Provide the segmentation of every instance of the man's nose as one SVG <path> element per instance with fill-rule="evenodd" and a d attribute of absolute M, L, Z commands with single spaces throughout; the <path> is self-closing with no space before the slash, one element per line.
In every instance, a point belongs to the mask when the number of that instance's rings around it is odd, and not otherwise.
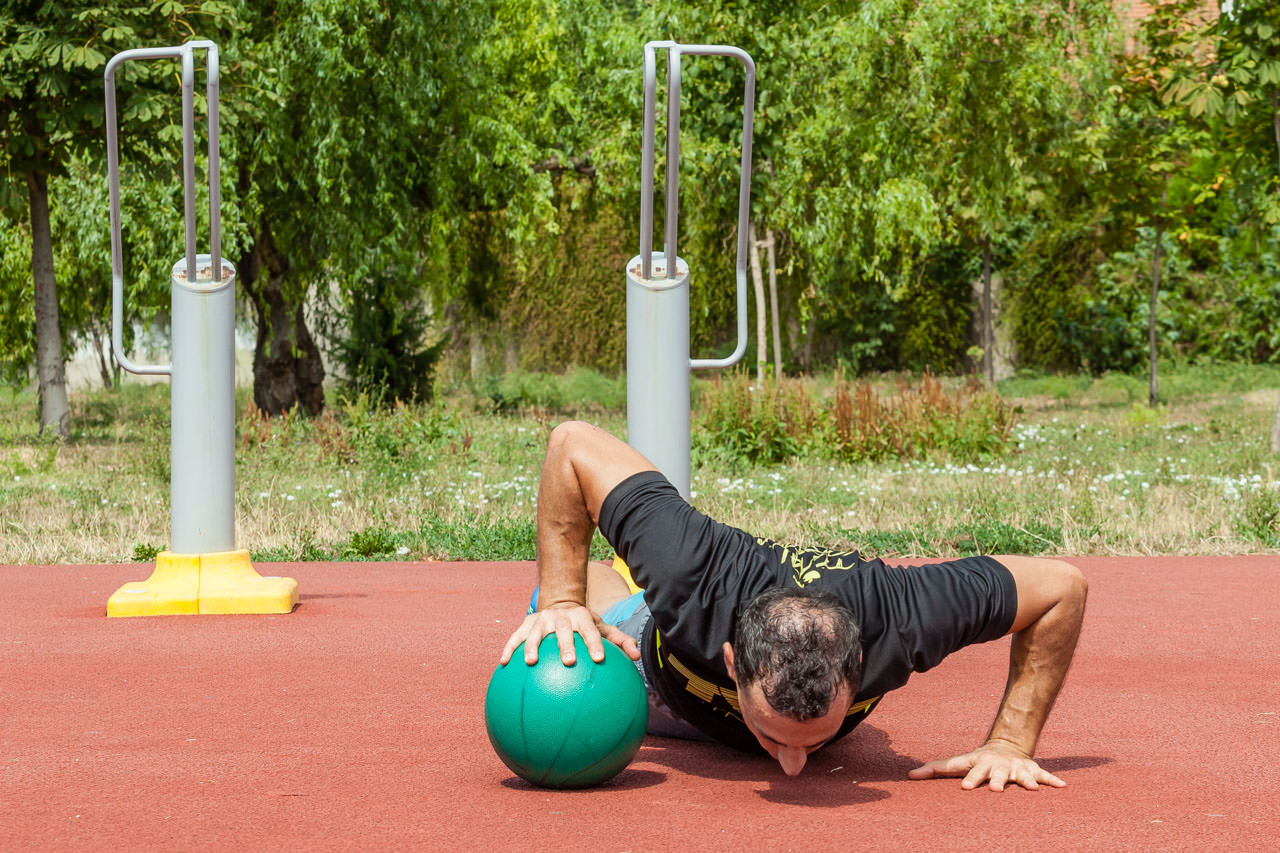
<path fill-rule="evenodd" d="M 799 774 L 805 765 L 807 757 L 807 751 L 800 747 L 783 747 L 778 750 L 777 759 L 787 776 L 795 776 Z"/>

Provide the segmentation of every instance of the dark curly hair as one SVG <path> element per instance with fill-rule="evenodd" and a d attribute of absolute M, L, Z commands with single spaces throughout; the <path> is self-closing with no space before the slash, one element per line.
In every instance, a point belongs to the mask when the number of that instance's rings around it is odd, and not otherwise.
<path fill-rule="evenodd" d="M 848 685 L 851 697 L 857 692 L 861 674 L 860 631 L 852 611 L 832 594 L 803 588 L 776 588 L 765 591 L 749 602 L 740 614 L 734 632 L 734 672 L 740 687 L 758 682 L 769 705 L 779 713 L 801 722 L 826 715 L 842 686 Z"/>

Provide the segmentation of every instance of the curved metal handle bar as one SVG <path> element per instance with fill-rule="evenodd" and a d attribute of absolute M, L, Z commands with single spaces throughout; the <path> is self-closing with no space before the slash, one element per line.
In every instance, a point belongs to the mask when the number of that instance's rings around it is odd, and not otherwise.
<path fill-rule="evenodd" d="M 184 174 L 185 249 L 188 281 L 196 281 L 196 263 L 194 164 L 194 50 L 206 49 L 207 96 L 209 116 L 209 157 L 211 264 L 213 270 L 221 271 L 219 160 L 218 155 L 218 109 L 219 71 L 217 47 L 212 41 L 196 40 L 177 47 L 146 48 L 127 50 L 115 55 L 108 61 L 104 73 L 112 264 L 112 341 L 113 355 L 120 366 L 131 373 L 147 375 L 171 375 L 171 365 L 137 365 L 123 353 L 123 306 L 124 290 L 119 177 L 119 154 L 115 83 L 115 70 L 126 61 L 179 58 L 182 62 L 183 146 Z"/>
<path fill-rule="evenodd" d="M 747 320 L 747 249 L 756 73 L 753 59 L 740 48 L 723 45 L 681 45 L 671 41 L 653 41 L 644 45 L 644 106 L 642 150 L 641 242 L 640 253 L 643 279 L 649 279 L 653 276 L 652 263 L 653 199 L 655 140 L 656 66 L 654 52 L 658 49 L 668 49 L 667 156 L 665 230 L 664 254 L 670 261 L 660 277 L 666 277 L 673 269 L 677 252 L 678 202 L 679 126 L 682 54 L 727 56 L 739 59 L 745 65 L 744 108 L 739 197 L 738 235 L 735 267 L 738 341 L 734 352 L 722 359 L 690 359 L 691 370 L 729 367 L 739 361 L 745 353 L 748 339 Z"/>

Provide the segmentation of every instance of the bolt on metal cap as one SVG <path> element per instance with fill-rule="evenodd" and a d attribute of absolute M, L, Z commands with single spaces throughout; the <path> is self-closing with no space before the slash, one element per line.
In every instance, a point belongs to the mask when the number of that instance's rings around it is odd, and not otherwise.
<path fill-rule="evenodd" d="M 213 272 L 213 262 L 210 254 L 197 254 L 196 259 L 196 281 L 188 281 L 187 260 L 185 256 L 176 261 L 171 270 L 171 280 L 174 286 L 181 287 L 191 291 L 208 292 L 216 292 L 230 286 L 234 283 L 236 272 L 234 265 L 230 260 L 222 258 L 221 276 L 215 279 Z"/>

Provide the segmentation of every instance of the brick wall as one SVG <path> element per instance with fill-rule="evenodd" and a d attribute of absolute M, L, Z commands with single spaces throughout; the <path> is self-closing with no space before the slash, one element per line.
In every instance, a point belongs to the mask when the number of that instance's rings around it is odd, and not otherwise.
<path fill-rule="evenodd" d="M 1155 4 L 1149 0 L 1114 0 L 1114 5 L 1119 19 L 1121 31 L 1124 36 L 1125 52 L 1132 52 L 1137 49 L 1136 34 L 1141 22 L 1152 10 Z M 1217 17 L 1219 13 L 1219 5 L 1217 0 L 1204 0 L 1201 6 L 1203 18 L 1206 21 Z"/>

